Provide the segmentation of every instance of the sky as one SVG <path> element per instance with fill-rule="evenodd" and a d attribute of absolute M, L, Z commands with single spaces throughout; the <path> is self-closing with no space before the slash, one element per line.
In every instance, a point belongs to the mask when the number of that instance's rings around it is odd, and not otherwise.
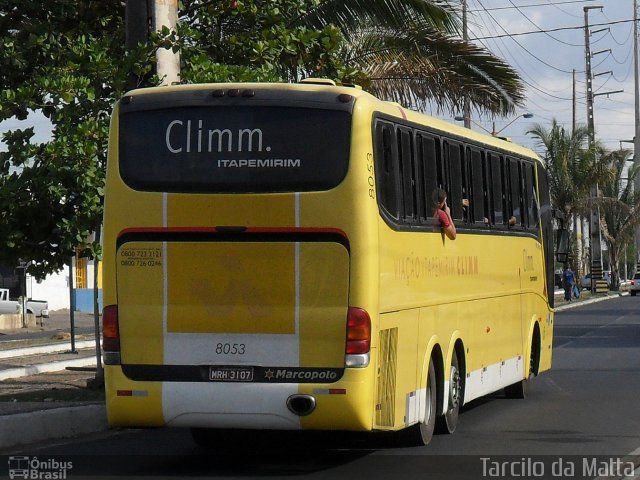
<path fill-rule="evenodd" d="M 569 130 L 572 124 L 573 71 L 575 70 L 576 122 L 585 125 L 587 116 L 586 98 L 584 6 L 603 8 L 590 8 L 588 15 L 591 47 L 592 52 L 603 52 L 592 57 L 594 99 L 594 119 L 596 138 L 600 140 L 611 150 L 620 148 L 622 140 L 632 140 L 634 135 L 634 107 L 633 0 L 467 0 L 469 38 L 504 60 L 518 72 L 526 86 L 526 103 L 508 118 L 495 118 L 495 129 L 515 142 L 542 152 L 536 141 L 525 133 L 536 123 L 548 128 L 554 118 Z M 36 130 L 36 140 L 46 140 L 49 134 L 48 123 L 40 116 L 34 115 L 21 125 L 33 124 Z M 474 112 L 472 129 L 492 132 L 494 119 L 486 115 L 481 116 Z M 432 114 L 453 122 L 458 113 L 451 115 L 436 112 Z M 12 121 L 0 124 L 0 130 L 16 127 L 20 123 Z M 520 116 L 525 113 L 534 114 L 530 120 Z M 621 147 L 632 149 L 632 143 L 623 143 Z M 619 90 L 624 92 L 608 95 L 603 94 Z"/>
<path fill-rule="evenodd" d="M 588 6 L 589 39 L 592 53 L 603 52 L 592 55 L 591 65 L 593 76 L 595 136 L 611 151 L 621 147 L 620 141 L 632 140 L 634 136 L 635 101 L 634 97 L 633 0 L 467 0 L 468 16 L 468 33 L 470 40 L 486 48 L 509 64 L 518 72 L 526 86 L 526 104 L 517 108 L 513 116 L 495 119 L 497 132 L 513 120 L 499 135 L 509 137 L 516 143 L 541 151 L 534 138 L 525 134 L 537 122 L 548 129 L 553 119 L 570 131 L 572 124 L 573 72 L 575 69 L 576 123 L 587 126 L 585 55 L 585 18 L 584 7 Z M 493 131 L 492 118 L 472 113 L 472 119 L 488 131 Z M 530 120 L 520 117 L 524 112 L 535 115 Z M 633 150 L 633 143 L 622 143 L 622 148 Z M 624 92 L 607 95 L 605 93 L 619 90 Z M 472 125 L 472 129 L 483 130 L 476 125 Z M 455 121 L 451 116 L 444 119 Z"/>

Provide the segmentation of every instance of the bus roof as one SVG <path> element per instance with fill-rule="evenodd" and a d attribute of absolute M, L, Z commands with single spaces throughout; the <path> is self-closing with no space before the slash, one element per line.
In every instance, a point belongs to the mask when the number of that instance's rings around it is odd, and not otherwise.
<path fill-rule="evenodd" d="M 362 99 L 366 98 L 372 104 L 372 110 L 414 123 L 428 127 L 453 136 L 474 141 L 494 148 L 540 161 L 539 156 L 532 150 L 499 137 L 489 135 L 466 128 L 457 124 L 409 109 L 396 102 L 384 101 L 355 86 L 337 85 L 332 80 L 318 79 L 309 79 L 298 83 L 263 83 L 259 82 L 237 83 L 210 83 L 177 85 L 154 87 L 138 89 L 127 92 L 124 96 L 157 95 L 163 95 L 175 93 L 182 91 L 208 91 L 229 92 L 233 90 L 255 90 L 325 92 L 330 91 Z"/>

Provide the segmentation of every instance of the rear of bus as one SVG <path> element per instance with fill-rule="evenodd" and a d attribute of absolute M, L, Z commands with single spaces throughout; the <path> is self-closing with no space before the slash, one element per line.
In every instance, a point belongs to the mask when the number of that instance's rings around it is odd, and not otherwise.
<path fill-rule="evenodd" d="M 363 202 L 370 188 L 365 159 L 371 144 L 371 115 L 354 115 L 358 97 L 367 96 L 354 88 L 311 85 L 224 84 L 154 88 L 130 92 L 115 107 L 111 126 L 104 220 L 104 305 L 103 326 L 107 412 L 111 426 L 179 426 L 207 428 L 372 430 L 374 373 L 371 364 L 371 321 L 368 311 L 376 305 L 367 281 L 377 278 L 362 253 L 375 248 L 376 202 Z M 365 138 L 352 139 L 354 118 Z M 349 289 L 355 278 L 362 287 Z"/>

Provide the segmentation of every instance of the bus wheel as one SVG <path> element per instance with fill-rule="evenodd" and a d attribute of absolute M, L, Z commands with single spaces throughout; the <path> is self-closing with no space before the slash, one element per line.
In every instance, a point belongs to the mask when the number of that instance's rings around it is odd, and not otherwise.
<path fill-rule="evenodd" d="M 425 406 L 425 417 L 423 421 L 408 428 L 406 440 L 413 445 L 427 445 L 432 439 L 436 421 L 436 407 L 437 393 L 435 368 L 432 360 L 430 360 L 426 391 Z"/>
<path fill-rule="evenodd" d="M 508 386 L 504 388 L 505 396 L 510 399 L 524 399 L 527 395 L 531 378 L 538 373 L 538 365 L 540 353 L 539 333 L 536 329 L 534 333 L 534 337 L 532 341 L 529 369 L 527 377 L 516 383 Z"/>
<path fill-rule="evenodd" d="M 522 399 L 526 398 L 528 391 L 529 377 L 509 386 L 505 387 L 504 390 L 506 398 L 513 399 Z"/>
<path fill-rule="evenodd" d="M 447 433 L 451 434 L 455 431 L 458 421 L 460 406 L 462 402 L 462 381 L 459 368 L 458 355 L 454 353 L 450 368 L 450 373 L 448 395 L 448 405 L 447 410 L 444 415 L 438 417 L 436 426 L 438 433 Z"/>

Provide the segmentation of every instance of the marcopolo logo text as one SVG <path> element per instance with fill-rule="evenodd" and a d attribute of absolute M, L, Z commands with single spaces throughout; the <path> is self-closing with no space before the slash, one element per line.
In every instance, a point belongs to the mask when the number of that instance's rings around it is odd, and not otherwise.
<path fill-rule="evenodd" d="M 316 369 L 294 368 L 290 368 L 272 367 L 274 368 L 269 368 L 264 371 L 264 380 L 272 382 L 297 382 L 301 383 L 324 382 L 333 382 L 339 379 L 340 375 L 340 369 Z"/>

